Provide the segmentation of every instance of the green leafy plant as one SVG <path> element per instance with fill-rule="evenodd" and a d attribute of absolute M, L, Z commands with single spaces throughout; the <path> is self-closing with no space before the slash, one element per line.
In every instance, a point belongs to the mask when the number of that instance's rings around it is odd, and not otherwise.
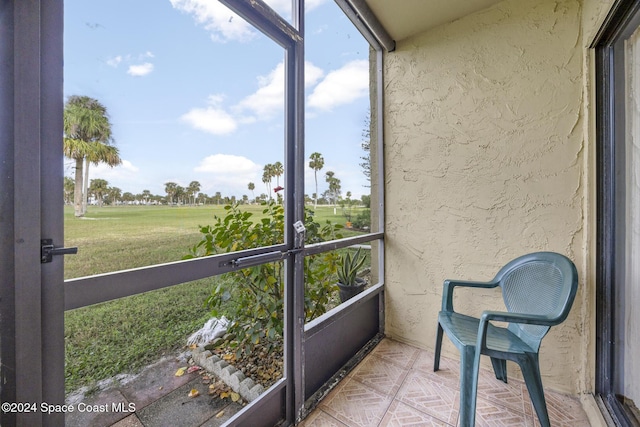
<path fill-rule="evenodd" d="M 352 252 L 347 252 L 343 257 L 337 270 L 338 280 L 342 285 L 349 286 L 355 286 L 357 283 L 357 273 L 364 263 L 366 258 L 361 251 L 360 247 L 352 256 Z"/>
<path fill-rule="evenodd" d="M 353 228 L 361 230 L 369 230 L 371 227 L 371 213 L 370 209 L 361 210 L 353 220 Z"/>
<path fill-rule="evenodd" d="M 227 273 L 218 281 L 205 303 L 215 317 L 224 315 L 232 321 L 227 332 L 235 338 L 228 344 L 236 348 L 236 355 L 249 354 L 258 343 L 270 350 L 276 348 L 283 335 L 284 262 L 279 261 Z M 200 227 L 202 238 L 184 259 L 278 244 L 284 242 L 284 209 L 272 201 L 264 204 L 264 218 L 254 222 L 251 213 L 242 211 L 238 204 L 224 206 L 227 213 L 224 217 L 214 216 L 215 224 Z M 335 274 L 338 255 L 333 251 L 304 258 L 305 282 L 305 320 L 309 321 L 325 312 L 335 290 L 332 278 Z M 313 220 L 313 212 L 305 210 L 305 243 L 314 243 L 342 237 L 339 232 L 343 225 L 331 224 L 328 220 L 324 226 Z"/>

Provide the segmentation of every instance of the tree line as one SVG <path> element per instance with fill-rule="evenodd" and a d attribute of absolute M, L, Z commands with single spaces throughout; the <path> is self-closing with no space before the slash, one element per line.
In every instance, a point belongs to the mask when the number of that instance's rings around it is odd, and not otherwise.
<path fill-rule="evenodd" d="M 217 191 L 213 197 L 201 192 L 201 184 L 197 181 L 193 181 L 185 188 L 174 182 L 165 183 L 165 195 L 154 195 L 148 190 L 135 194 L 113 187 L 104 179 L 89 179 L 90 164 L 104 163 L 112 167 L 122 163 L 119 153 L 112 136 L 112 126 L 105 106 L 95 99 L 85 96 L 71 95 L 65 104 L 64 113 L 64 132 L 63 139 L 64 155 L 74 161 L 74 178 L 64 177 L 64 193 L 65 203 L 74 205 L 74 216 L 80 217 L 85 215 L 90 194 L 92 198 L 91 202 L 101 206 L 105 204 L 155 204 L 186 205 L 234 203 L 239 201 L 235 196 L 227 197 Z M 305 203 L 322 204 L 337 204 L 344 201 L 341 197 L 341 182 L 332 170 L 325 172 L 325 181 L 329 187 L 320 196 L 318 192 L 318 172 L 322 170 L 325 162 L 321 153 L 315 152 L 310 155 L 308 165 L 314 171 L 315 189 L 311 199 L 305 194 Z M 271 200 L 274 193 L 278 202 L 282 198 L 279 179 L 284 173 L 284 165 L 277 161 L 264 166 L 262 180 L 268 192 L 255 196 L 255 183 L 249 181 L 247 189 L 252 192 L 251 200 L 246 194 L 240 199 L 244 204 Z M 369 133 L 366 128 L 363 136 L 367 140 L 361 144 L 367 155 L 361 158 L 366 161 L 361 164 L 365 176 L 370 177 L 369 142 Z M 347 192 L 347 200 L 351 204 L 351 193 Z M 277 185 L 272 188 L 274 177 Z M 363 197 L 363 202 L 368 205 L 367 201 Z"/>
<path fill-rule="evenodd" d="M 209 195 L 200 191 L 201 184 L 197 181 L 192 181 L 186 188 L 174 182 L 165 183 L 165 194 L 152 194 L 150 190 L 146 189 L 139 193 L 125 192 L 120 188 L 109 185 L 107 180 L 97 178 L 91 179 L 86 191 L 87 200 L 82 202 L 85 213 L 87 204 L 92 204 L 100 206 L 109 205 L 189 205 L 193 206 L 197 205 L 241 203 L 245 204 L 266 202 L 273 197 L 265 193 L 250 197 L 245 194 L 238 198 L 234 196 L 223 196 L 219 191 L 213 195 Z M 310 196 L 305 194 L 305 203 L 317 205 L 352 203 L 357 202 L 351 200 L 351 192 L 346 192 L 346 200 L 339 196 L 340 188 L 340 181 L 330 170 L 325 177 L 330 187 L 318 197 L 316 192 Z M 75 179 L 64 176 L 64 203 L 70 205 L 74 204 L 75 187 Z M 360 203 L 369 206 L 369 196 L 364 196 Z M 255 184 L 251 182 L 246 187 L 251 191 L 255 190 Z M 276 192 L 276 198 L 280 203 L 283 197 Z"/>
<path fill-rule="evenodd" d="M 105 179 L 91 179 L 87 190 L 90 203 L 100 206 L 107 205 L 121 205 L 125 204 L 148 205 L 191 205 L 214 204 L 224 204 L 240 202 L 249 203 L 249 197 L 245 195 L 239 200 L 234 196 L 229 197 L 217 192 L 212 196 L 198 191 L 201 183 L 194 181 L 186 188 L 172 182 L 165 183 L 167 194 L 163 195 L 157 194 L 152 194 L 150 190 L 145 189 L 140 193 L 123 192 L 119 187 L 111 186 Z M 73 204 L 75 183 L 71 177 L 64 177 L 64 204 Z"/>

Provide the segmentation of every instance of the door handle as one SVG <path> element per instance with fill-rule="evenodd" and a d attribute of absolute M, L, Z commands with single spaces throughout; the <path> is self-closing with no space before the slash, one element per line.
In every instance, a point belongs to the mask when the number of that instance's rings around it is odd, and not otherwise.
<path fill-rule="evenodd" d="M 54 247 L 52 239 L 41 239 L 41 263 L 50 263 L 54 255 L 77 254 L 79 248 L 75 247 L 68 247 L 70 248 L 58 247 L 59 248 Z"/>

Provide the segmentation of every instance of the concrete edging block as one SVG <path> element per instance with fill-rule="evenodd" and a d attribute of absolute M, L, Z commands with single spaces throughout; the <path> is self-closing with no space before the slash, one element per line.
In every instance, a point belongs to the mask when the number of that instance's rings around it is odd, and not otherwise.
<path fill-rule="evenodd" d="M 213 374 L 221 380 L 235 392 L 248 402 L 255 400 L 264 392 L 264 388 L 261 384 L 256 384 L 251 378 L 247 378 L 241 371 L 237 370 L 234 366 L 229 364 L 201 346 L 199 346 L 191 350 L 191 355 L 193 362 L 208 372 Z"/>

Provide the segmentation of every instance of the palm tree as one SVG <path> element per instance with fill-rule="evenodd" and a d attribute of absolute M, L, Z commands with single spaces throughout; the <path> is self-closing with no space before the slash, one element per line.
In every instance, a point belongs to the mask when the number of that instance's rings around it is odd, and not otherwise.
<path fill-rule="evenodd" d="M 116 187 L 110 187 L 108 190 L 108 195 L 112 205 L 117 205 L 120 198 L 121 198 L 122 192 L 120 188 Z"/>
<path fill-rule="evenodd" d="M 103 162 L 111 166 L 115 166 L 121 163 L 118 150 L 112 143 L 111 124 L 108 117 L 106 109 L 101 103 L 94 99 L 86 96 L 69 96 L 64 111 L 64 155 L 69 158 L 75 160 L 74 209 L 76 218 L 84 215 L 86 210 L 86 203 L 83 204 L 83 194 L 87 195 L 88 177 L 88 171 L 83 182 L 83 172 L 86 164 L 87 172 L 89 163 L 97 164 Z"/>
<path fill-rule="evenodd" d="M 101 161 L 112 167 L 121 163 L 121 160 L 119 156 L 118 149 L 112 145 L 95 144 L 85 158 L 83 190 L 83 213 L 86 213 L 87 200 L 89 183 L 89 167 L 91 163 L 98 165 Z"/>
<path fill-rule="evenodd" d="M 199 192 L 201 185 L 198 181 L 192 181 L 189 185 L 186 190 L 188 197 L 192 200 L 191 204 L 195 205 L 195 196 L 197 192 Z"/>
<path fill-rule="evenodd" d="M 332 201 L 333 204 L 335 204 L 340 195 L 341 185 L 339 179 L 335 177 L 335 173 L 332 171 L 326 171 L 325 179 L 329 186 L 328 192 L 327 193 Z"/>
<path fill-rule="evenodd" d="M 269 195 L 270 200 L 271 198 L 271 182 L 274 175 L 274 165 L 272 164 L 267 164 L 266 166 L 265 164 L 263 171 L 262 182 L 266 184 L 267 188 L 267 192 Z"/>
<path fill-rule="evenodd" d="M 151 196 L 151 194 L 150 190 L 146 189 L 142 191 L 142 197 L 146 205 L 147 203 L 148 205 L 149 200 Z"/>
<path fill-rule="evenodd" d="M 186 190 L 184 187 L 178 185 L 175 190 L 175 195 L 177 203 L 181 205 L 184 204 L 184 197 L 187 195 Z"/>
<path fill-rule="evenodd" d="M 126 193 L 122 194 L 122 200 L 127 203 L 125 204 L 130 204 L 135 200 L 135 196 L 130 192 L 124 192 Z"/>
<path fill-rule="evenodd" d="M 167 193 L 167 197 L 168 205 L 170 205 L 173 203 L 173 199 L 176 192 L 178 186 L 177 183 L 172 182 L 168 182 L 166 183 L 165 184 L 165 192 Z"/>
<path fill-rule="evenodd" d="M 248 188 L 252 193 L 253 199 L 255 202 L 255 193 L 254 195 L 255 184 L 253 182 L 249 182 L 248 187 Z"/>
<path fill-rule="evenodd" d="M 324 158 L 319 152 L 315 152 L 310 155 L 309 167 L 314 170 L 315 181 L 315 185 L 316 189 L 314 200 L 314 208 L 317 208 L 317 199 L 318 189 L 317 172 L 324 167 Z"/>
<path fill-rule="evenodd" d="M 279 177 L 283 175 L 284 171 L 284 168 L 282 163 L 278 161 L 273 164 L 273 168 L 272 170 L 273 174 L 276 178 L 277 182 L 277 186 L 279 186 Z"/>
<path fill-rule="evenodd" d="M 72 200 L 72 196 L 74 192 L 74 181 L 72 178 L 65 176 L 64 178 L 64 182 L 63 186 L 64 190 L 64 203 L 67 204 L 71 204 Z"/>
<path fill-rule="evenodd" d="M 103 179 L 92 179 L 89 189 L 96 198 L 99 206 L 102 207 L 103 203 L 103 197 L 108 191 L 108 182 Z"/>

